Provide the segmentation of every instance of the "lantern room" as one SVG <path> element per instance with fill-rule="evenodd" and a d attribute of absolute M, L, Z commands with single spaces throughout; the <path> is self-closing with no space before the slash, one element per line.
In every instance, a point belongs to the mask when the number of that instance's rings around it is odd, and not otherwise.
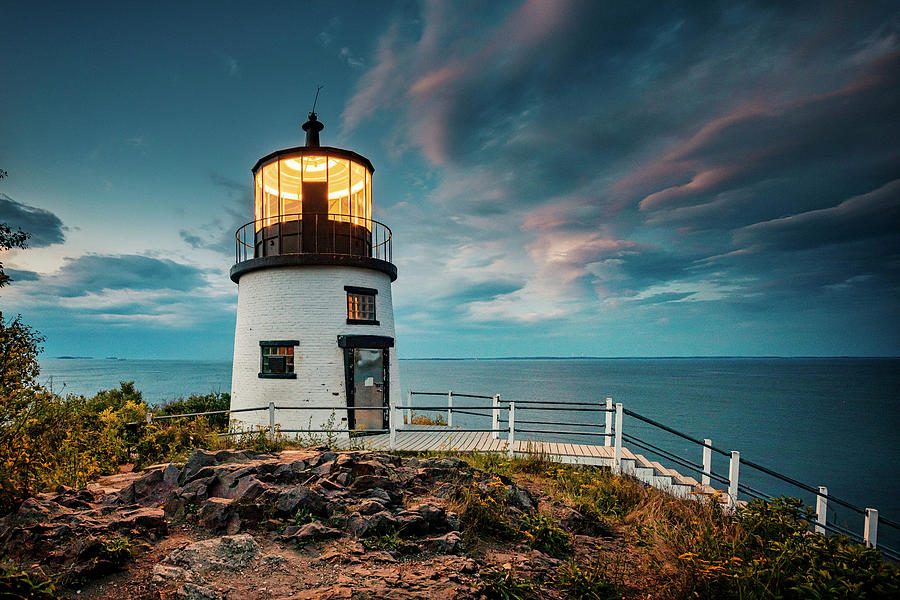
<path fill-rule="evenodd" d="M 369 256 L 373 245 L 373 234 L 378 224 L 372 221 L 372 174 L 374 170 L 368 159 L 348 150 L 319 146 L 318 133 L 322 125 L 311 112 L 310 119 L 304 126 L 307 131 L 307 145 L 275 152 L 259 160 L 252 170 L 254 197 L 254 219 L 252 227 L 246 227 L 244 234 L 252 249 L 252 258 L 289 254 L 342 254 Z"/>

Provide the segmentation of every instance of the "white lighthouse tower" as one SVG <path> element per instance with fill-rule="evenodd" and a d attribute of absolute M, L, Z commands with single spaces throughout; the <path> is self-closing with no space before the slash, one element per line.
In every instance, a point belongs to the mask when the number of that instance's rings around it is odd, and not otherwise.
<path fill-rule="evenodd" d="M 252 169 L 254 195 L 253 220 L 236 231 L 236 262 L 229 275 L 239 287 L 231 394 L 231 410 L 263 407 L 272 402 L 278 407 L 301 407 L 301 410 L 276 410 L 276 421 L 285 433 L 325 428 L 330 419 L 334 429 L 369 432 L 387 429 L 389 411 L 352 409 L 356 407 L 387 407 L 390 399 L 399 400 L 391 285 L 398 275 L 392 261 L 391 230 L 372 218 L 372 165 L 368 159 L 350 150 L 319 146 L 319 133 L 324 126 L 312 111 L 304 127 L 307 145 L 278 151 L 261 158 Z M 232 413 L 232 428 L 269 426 L 268 410 Z"/>

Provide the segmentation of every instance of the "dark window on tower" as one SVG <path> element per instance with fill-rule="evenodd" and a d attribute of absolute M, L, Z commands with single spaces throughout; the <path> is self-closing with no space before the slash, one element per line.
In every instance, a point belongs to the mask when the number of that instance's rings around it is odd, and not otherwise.
<path fill-rule="evenodd" d="M 260 345 L 261 357 L 259 378 L 296 378 L 296 374 L 294 371 L 294 348 L 299 342 L 295 340 L 279 340 L 275 341 L 261 341 Z"/>
<path fill-rule="evenodd" d="M 347 324 L 366 324 L 377 325 L 380 323 L 376 319 L 376 289 L 345 286 L 345 290 L 347 293 Z"/>

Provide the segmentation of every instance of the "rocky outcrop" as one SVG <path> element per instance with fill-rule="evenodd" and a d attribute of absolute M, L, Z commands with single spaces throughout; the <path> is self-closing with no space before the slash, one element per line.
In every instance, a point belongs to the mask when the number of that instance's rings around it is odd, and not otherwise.
<path fill-rule="evenodd" d="M 472 470 L 465 462 L 453 458 L 409 459 L 369 452 L 335 452 L 319 449 L 266 454 L 249 451 L 193 452 L 183 465 L 158 465 L 129 477 L 117 476 L 117 490 L 95 485 L 81 490 L 64 488 L 26 500 L 15 512 L 0 519 L 0 550 L 24 565 L 40 561 L 53 572 L 83 582 L 85 575 L 99 580 L 92 592 L 97 597 L 120 597 L 104 591 L 101 575 L 128 568 L 131 555 L 141 567 L 132 569 L 136 590 L 150 589 L 149 596 L 135 590 L 127 597 L 214 599 L 229 597 L 335 598 L 363 597 L 406 598 L 477 597 L 478 584 L 471 561 L 463 556 L 466 549 L 452 501 L 460 486 L 485 485 L 490 476 Z M 511 511 L 530 511 L 538 503 L 528 492 L 507 481 Z M 401 560 L 428 568 L 408 570 L 398 580 L 395 563 Z M 339 576 L 309 575 L 339 570 Z M 110 547 L 126 547 L 114 558 Z"/>

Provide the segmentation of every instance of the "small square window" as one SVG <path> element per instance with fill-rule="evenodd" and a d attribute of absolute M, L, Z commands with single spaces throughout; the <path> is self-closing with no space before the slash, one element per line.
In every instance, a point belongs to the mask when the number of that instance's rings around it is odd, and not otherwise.
<path fill-rule="evenodd" d="M 261 362 L 259 378 L 295 378 L 294 365 L 294 348 L 298 343 L 294 341 L 274 341 L 272 342 L 260 342 L 261 352 Z"/>
<path fill-rule="evenodd" d="M 377 290 L 365 288 L 353 288 L 349 286 L 345 288 L 347 292 L 347 320 L 348 324 L 372 324 L 377 325 L 376 314 L 376 307 L 375 303 Z"/>

